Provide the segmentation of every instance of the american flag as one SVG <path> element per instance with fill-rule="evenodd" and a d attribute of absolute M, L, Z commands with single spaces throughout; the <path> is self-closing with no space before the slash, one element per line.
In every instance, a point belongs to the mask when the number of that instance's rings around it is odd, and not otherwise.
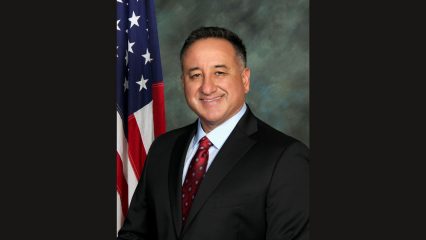
<path fill-rule="evenodd" d="M 142 172 L 147 152 L 154 138 L 165 131 L 164 93 L 164 89 L 156 21 L 154 0 L 117 0 L 117 27 L 116 31 L 117 45 L 116 80 L 117 132 L 116 176 L 117 198 L 117 232 L 121 227 L 127 212 L 130 201 Z"/>

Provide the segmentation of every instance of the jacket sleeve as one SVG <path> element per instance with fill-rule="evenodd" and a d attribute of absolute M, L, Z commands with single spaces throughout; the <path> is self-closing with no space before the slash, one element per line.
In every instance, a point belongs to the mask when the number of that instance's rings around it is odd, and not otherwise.
<path fill-rule="evenodd" d="M 150 159 L 152 158 L 152 153 L 154 149 L 155 141 L 151 146 L 150 151 L 146 160 L 144 168 L 140 179 L 134 193 L 129 206 L 128 213 L 122 226 L 118 233 L 117 240 L 151 240 L 156 239 L 155 235 L 156 229 L 154 218 L 152 211 L 153 207 L 149 205 L 150 203 L 148 195 L 149 190 L 147 186 L 147 171 L 148 173 Z"/>
<path fill-rule="evenodd" d="M 267 194 L 266 207 L 266 217 L 267 225 L 266 240 L 309 240 L 309 177 L 308 148 L 300 142 L 295 142 L 285 149 L 275 167 L 270 183 Z"/>

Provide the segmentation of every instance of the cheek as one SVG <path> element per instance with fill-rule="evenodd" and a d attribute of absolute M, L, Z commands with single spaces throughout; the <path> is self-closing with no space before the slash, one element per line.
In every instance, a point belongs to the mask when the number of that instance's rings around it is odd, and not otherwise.
<path fill-rule="evenodd" d="M 191 85 L 185 84 L 183 90 L 184 88 L 184 93 L 186 98 L 190 99 L 195 97 L 196 93 L 196 89 L 194 85 Z"/>
<path fill-rule="evenodd" d="M 246 93 L 248 89 L 245 88 L 247 87 L 240 83 L 236 83 L 229 86 L 228 85 L 229 93 L 233 95 L 233 97 L 237 97 L 237 98 Z"/>

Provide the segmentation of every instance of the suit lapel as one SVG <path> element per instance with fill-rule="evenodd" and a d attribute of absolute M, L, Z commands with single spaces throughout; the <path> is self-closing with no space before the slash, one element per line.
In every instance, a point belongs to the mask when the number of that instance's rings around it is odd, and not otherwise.
<path fill-rule="evenodd" d="M 215 159 L 208 170 L 199 188 L 196 196 L 190 210 L 187 222 L 184 227 L 182 234 L 186 231 L 195 217 L 211 194 L 224 177 L 229 173 L 234 166 L 257 141 L 249 136 L 257 131 L 257 121 L 248 108 L 244 116 L 243 116 L 218 153 Z"/>
<path fill-rule="evenodd" d="M 181 231 L 182 226 L 181 197 L 181 185 L 183 168 L 186 154 L 190 141 L 195 133 L 196 128 L 196 124 L 192 124 L 186 132 L 178 137 L 173 147 L 170 164 L 169 165 L 169 177 L 168 181 L 169 185 L 169 193 L 171 212 L 172 217 L 174 221 L 174 225 L 176 233 L 176 236 L 179 236 Z"/>

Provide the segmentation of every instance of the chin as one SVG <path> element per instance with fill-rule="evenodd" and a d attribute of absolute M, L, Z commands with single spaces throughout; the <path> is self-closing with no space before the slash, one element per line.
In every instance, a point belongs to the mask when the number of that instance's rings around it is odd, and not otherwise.
<path fill-rule="evenodd" d="M 199 115 L 202 120 L 207 123 L 212 125 L 216 125 L 218 123 L 223 119 L 223 115 L 217 114 L 212 114 L 211 112 L 207 112 L 206 114 Z"/>
<path fill-rule="evenodd" d="M 217 121 L 224 117 L 224 113 L 220 109 L 210 108 L 204 108 L 201 112 L 200 110 L 201 117 L 202 115 L 204 119 L 211 121 Z"/>
<path fill-rule="evenodd" d="M 205 115 L 200 117 L 202 118 L 200 119 L 203 119 L 203 121 L 214 124 L 214 123 L 219 122 L 221 118 L 216 116 L 207 115 L 207 116 Z"/>

